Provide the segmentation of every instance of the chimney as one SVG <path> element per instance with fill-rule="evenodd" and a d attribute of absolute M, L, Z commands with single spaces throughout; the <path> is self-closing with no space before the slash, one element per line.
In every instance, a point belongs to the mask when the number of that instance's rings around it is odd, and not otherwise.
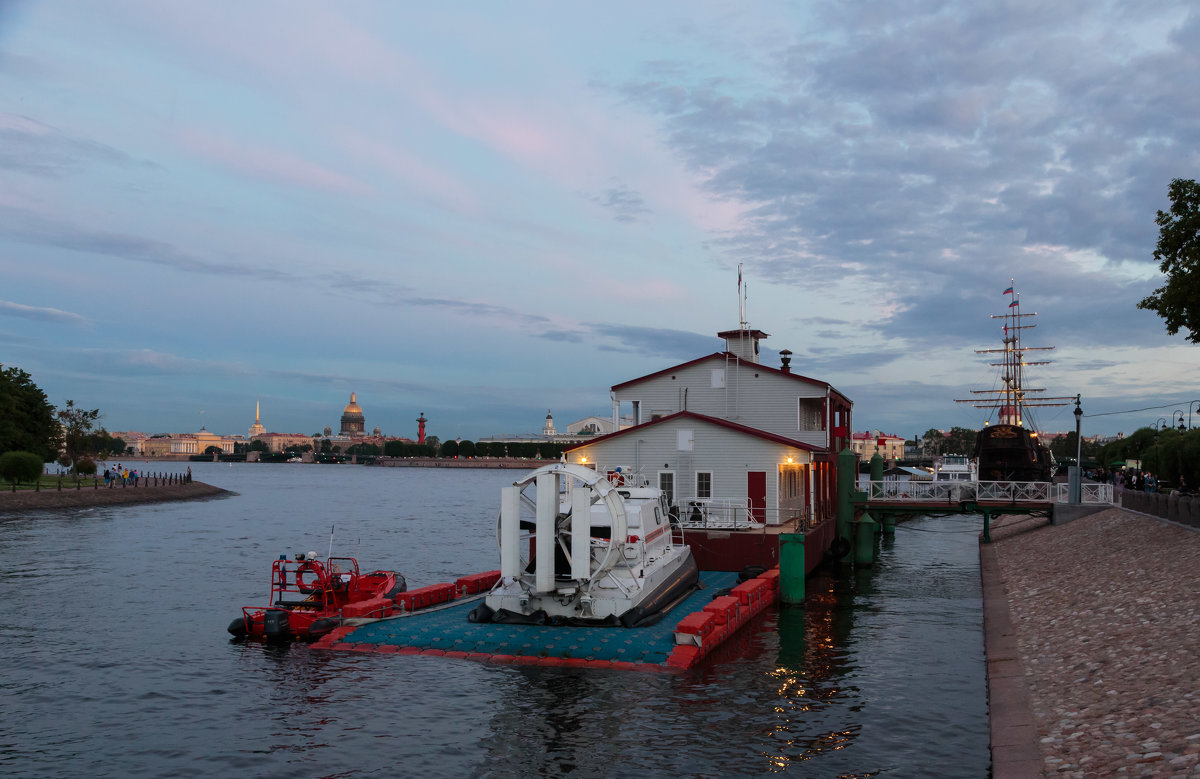
<path fill-rule="evenodd" d="M 790 364 L 792 352 L 788 349 L 782 349 L 779 353 L 781 361 L 781 371 L 785 373 L 790 373 Z"/>

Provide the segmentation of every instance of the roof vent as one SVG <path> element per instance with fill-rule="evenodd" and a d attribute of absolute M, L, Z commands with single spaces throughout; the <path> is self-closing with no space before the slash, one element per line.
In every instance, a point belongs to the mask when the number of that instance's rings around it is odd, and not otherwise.
<path fill-rule="evenodd" d="M 785 373 L 790 373 L 790 364 L 792 352 L 788 349 L 784 349 L 779 352 L 781 363 L 781 370 Z"/>

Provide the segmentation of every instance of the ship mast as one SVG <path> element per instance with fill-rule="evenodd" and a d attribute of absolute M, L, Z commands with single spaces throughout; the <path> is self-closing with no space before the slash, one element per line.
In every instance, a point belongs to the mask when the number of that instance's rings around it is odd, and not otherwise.
<path fill-rule="evenodd" d="M 1025 426 L 1025 410 L 1032 407 L 1066 406 L 1074 397 L 1053 397 L 1040 395 L 1046 388 L 1033 388 L 1024 386 L 1024 369 L 1028 366 L 1048 365 L 1052 361 L 1044 360 L 1033 361 L 1025 359 L 1027 352 L 1051 350 L 1055 347 L 1023 346 L 1022 332 L 1036 327 L 1032 320 L 1038 313 L 1022 313 L 1019 294 L 1011 283 L 1004 293 L 1010 298 L 1005 314 L 992 314 L 991 319 L 1003 319 L 1003 349 L 975 349 L 976 354 L 1002 354 L 1001 361 L 988 364 L 1002 369 L 1002 388 L 987 390 L 972 390 L 972 394 L 980 397 L 955 400 L 960 403 L 969 403 L 977 408 L 997 409 L 998 423 Z"/>

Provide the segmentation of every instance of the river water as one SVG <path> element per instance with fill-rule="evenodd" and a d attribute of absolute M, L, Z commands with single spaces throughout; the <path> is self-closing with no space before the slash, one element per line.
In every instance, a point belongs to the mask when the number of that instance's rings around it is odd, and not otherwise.
<path fill-rule="evenodd" d="M 329 550 L 331 526 L 335 553 L 357 557 L 363 569 L 400 569 L 412 588 L 498 567 L 494 520 L 501 485 L 512 482 L 514 471 L 382 468 L 351 466 L 192 463 L 195 478 L 238 493 L 216 500 L 36 513 L 0 519 L 0 658 L 0 773 L 8 776 L 117 775 L 601 777 L 691 776 L 910 777 L 986 777 L 990 770 L 977 542 L 979 518 L 921 518 L 902 524 L 873 569 L 816 575 L 804 607 L 770 609 L 738 636 L 716 661 L 686 675 L 482 664 L 448 658 L 351 653 L 231 642 L 224 629 L 242 607 L 266 602 L 270 561 L 280 554 Z M 186 466 L 154 464 L 150 470 L 179 470 Z"/>

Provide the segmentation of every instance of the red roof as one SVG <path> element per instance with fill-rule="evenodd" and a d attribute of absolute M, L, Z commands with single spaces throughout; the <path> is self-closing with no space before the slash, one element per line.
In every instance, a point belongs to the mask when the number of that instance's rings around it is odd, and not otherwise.
<path fill-rule="evenodd" d="M 644 431 L 649 428 L 676 419 L 692 419 L 709 423 L 761 439 L 813 452 L 823 452 L 826 448 L 817 446 L 718 418 L 687 411 L 680 411 L 646 423 L 608 434 L 568 447 L 563 451 L 570 451 L 631 433 Z"/>
<path fill-rule="evenodd" d="M 615 391 L 649 379 L 654 378 L 696 365 L 705 361 L 718 359 L 724 362 L 727 358 L 740 359 L 735 355 L 728 352 L 719 352 L 704 356 L 611 386 L 610 390 Z M 785 372 L 780 369 L 770 367 L 760 363 L 744 363 L 751 365 L 754 369 L 815 385 L 824 387 L 839 397 L 847 403 L 852 403 L 849 399 L 826 382 L 814 379 L 792 372 Z"/>

